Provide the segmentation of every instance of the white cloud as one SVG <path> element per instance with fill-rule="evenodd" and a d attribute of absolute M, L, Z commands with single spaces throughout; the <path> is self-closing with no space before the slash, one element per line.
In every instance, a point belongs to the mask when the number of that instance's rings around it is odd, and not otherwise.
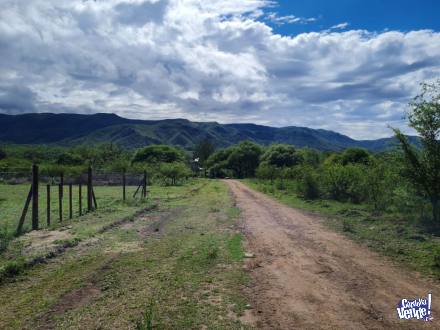
<path fill-rule="evenodd" d="M 344 23 L 337 24 L 330 27 L 330 30 L 341 30 L 346 29 L 349 25 L 349 23 L 347 22 L 342 22 Z"/>
<path fill-rule="evenodd" d="M 291 24 L 305 24 L 312 23 L 317 21 L 317 19 L 312 17 L 310 18 L 298 17 L 294 15 L 287 15 L 283 16 L 277 15 L 279 14 L 275 12 L 271 12 L 266 15 L 266 20 L 278 25 Z"/>
<path fill-rule="evenodd" d="M 355 30 L 343 31 L 347 26 L 340 23 L 330 31 L 315 32 L 289 37 L 275 34 L 262 18 L 266 7 L 274 4 L 270 0 L 146 0 L 66 1 L 56 0 L 10 1 L 4 0 L 0 5 L 0 76 L 0 111 L 10 113 L 34 111 L 113 112 L 132 118 L 157 119 L 177 116 L 200 121 L 243 122 L 248 121 L 279 126 L 292 125 L 331 129 L 359 138 L 372 138 L 389 135 L 388 124 L 404 127 L 402 116 L 409 98 L 418 92 L 418 83 L 440 76 L 440 33 L 426 30 L 405 33 L 394 31 L 379 33 Z M 281 19 L 286 22 L 297 19 L 293 17 Z"/>

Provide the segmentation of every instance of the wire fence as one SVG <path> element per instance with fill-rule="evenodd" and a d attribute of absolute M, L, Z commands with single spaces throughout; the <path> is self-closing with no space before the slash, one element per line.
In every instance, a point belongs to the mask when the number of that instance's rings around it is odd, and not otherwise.
<path fill-rule="evenodd" d="M 17 168 L 0 171 L 0 205 L 9 198 L 15 198 L 16 203 L 23 205 L 20 213 L 15 211 L 18 222 L 16 232 L 18 236 L 23 230 L 23 226 L 28 213 L 31 215 L 31 230 L 38 230 L 42 225 L 48 228 L 55 217 L 60 222 L 67 218 L 70 219 L 98 209 L 100 202 L 100 196 L 96 191 L 96 187 L 115 187 L 119 191 L 117 198 L 122 201 L 129 199 L 145 199 L 147 195 L 147 186 L 148 180 L 146 172 L 139 173 L 120 171 L 122 172 L 94 171 L 90 166 L 85 173 L 48 173 L 41 171 L 37 165 L 33 165 L 31 169 Z M 42 217 L 46 220 L 43 225 Z M 120 192 L 116 187 L 121 187 Z M 14 184 L 17 188 L 11 188 Z"/>

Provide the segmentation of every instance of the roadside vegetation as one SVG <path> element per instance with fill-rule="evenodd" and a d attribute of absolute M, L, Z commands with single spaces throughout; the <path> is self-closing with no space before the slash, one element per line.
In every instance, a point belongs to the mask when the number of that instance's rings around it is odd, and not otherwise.
<path fill-rule="evenodd" d="M 243 286 L 248 285 L 248 279 L 241 262 L 244 255 L 241 243 L 241 235 L 235 229 L 238 213 L 225 185 L 219 181 L 195 180 L 175 187 L 153 186 L 151 193 L 158 203 L 157 207 L 106 229 L 84 236 L 82 230 L 88 231 L 93 219 L 83 221 L 67 231 L 74 236 L 85 237 L 79 244 L 68 249 L 61 255 L 42 264 L 38 264 L 15 277 L 13 281 L 6 281 L 0 287 L 0 329 L 34 329 L 38 328 L 87 329 L 103 328 L 110 329 L 247 329 L 239 320 L 248 303 L 240 293 Z"/>
<path fill-rule="evenodd" d="M 423 84 L 421 95 L 417 96 L 411 104 L 407 116 L 410 127 L 417 131 L 422 145 L 418 148 L 410 144 L 407 138 L 398 130 L 394 128 L 397 144 L 387 152 L 373 154 L 361 148 L 349 148 L 340 152 L 321 152 L 310 149 L 298 149 L 292 146 L 280 144 L 266 147 L 247 141 L 228 148 L 216 151 L 208 160 L 211 177 L 233 177 L 243 179 L 252 187 L 271 195 L 290 205 L 331 216 L 327 223 L 338 230 L 386 255 L 402 261 L 425 273 L 440 276 L 440 210 L 440 83 L 431 85 Z"/>

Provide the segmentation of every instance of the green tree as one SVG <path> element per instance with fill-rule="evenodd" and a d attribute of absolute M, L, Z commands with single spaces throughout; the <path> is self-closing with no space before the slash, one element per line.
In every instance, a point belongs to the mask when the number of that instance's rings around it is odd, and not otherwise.
<path fill-rule="evenodd" d="M 321 153 L 318 151 L 314 149 L 308 148 L 304 148 L 298 151 L 298 153 L 302 160 L 302 162 L 306 165 L 312 166 L 313 167 L 317 167 L 320 165 L 321 161 Z"/>
<path fill-rule="evenodd" d="M 160 173 L 167 181 L 168 179 L 168 183 L 172 185 L 176 185 L 178 181 L 189 176 L 190 176 L 190 171 L 188 167 L 184 164 L 179 162 L 174 162 L 176 163 L 164 163 L 160 165 Z"/>
<path fill-rule="evenodd" d="M 136 152 L 133 158 L 132 163 L 142 162 L 149 163 L 167 163 L 180 162 L 184 161 L 185 157 L 184 153 L 179 149 L 175 147 L 167 145 L 150 145 L 150 146 L 140 149 Z"/>
<path fill-rule="evenodd" d="M 256 170 L 256 177 L 260 179 L 266 180 L 270 180 L 271 184 L 273 183 L 273 180 L 277 178 L 279 174 L 280 170 L 276 166 L 268 164 L 267 162 L 262 162 Z"/>
<path fill-rule="evenodd" d="M 301 173 L 297 185 L 297 189 L 298 195 L 307 200 L 311 200 L 319 198 L 320 194 L 319 178 L 318 174 L 314 168 L 309 165 L 301 166 Z"/>
<path fill-rule="evenodd" d="M 342 165 L 355 164 L 368 164 L 370 160 L 370 153 L 366 150 L 362 148 L 347 148 L 342 154 L 341 159 Z"/>
<path fill-rule="evenodd" d="M 75 166 L 82 165 L 84 161 L 80 156 L 74 153 L 70 152 L 65 152 L 61 154 L 60 154 L 56 160 L 55 163 L 59 165 L 71 166 Z"/>
<path fill-rule="evenodd" d="M 6 152 L 2 149 L 0 149 L 0 160 L 5 159 L 7 156 Z"/>
<path fill-rule="evenodd" d="M 396 175 L 399 165 L 395 163 L 391 156 L 384 159 L 372 158 L 368 167 L 366 168 L 364 178 L 365 196 L 368 203 L 372 205 L 375 211 L 385 210 L 392 202 L 394 190 L 395 190 L 399 181 Z"/>
<path fill-rule="evenodd" d="M 293 146 L 285 144 L 274 144 L 269 147 L 264 153 L 261 158 L 262 162 L 266 162 L 269 165 L 280 167 L 288 167 L 293 166 L 299 164 L 302 160 L 301 156 L 296 150 Z"/>
<path fill-rule="evenodd" d="M 228 165 L 227 160 L 232 151 L 232 148 L 228 148 L 226 149 L 221 149 L 213 153 L 208 159 L 206 163 L 206 165 L 209 169 L 210 176 L 216 178 L 221 177 L 225 177 L 226 175 L 227 165 Z"/>
<path fill-rule="evenodd" d="M 356 203 L 361 202 L 365 196 L 364 185 L 363 185 L 365 173 L 365 166 L 350 164 L 346 166 L 339 164 L 330 164 L 325 167 L 323 178 L 324 186 L 330 198 L 340 201 L 350 201 Z"/>
<path fill-rule="evenodd" d="M 215 150 L 215 146 L 207 139 L 204 139 L 204 140 L 197 144 L 194 151 L 194 159 L 198 159 L 198 163 L 204 170 L 205 177 L 206 177 L 207 169 L 207 161 L 212 154 L 213 154 Z"/>
<path fill-rule="evenodd" d="M 254 176 L 256 168 L 259 166 L 259 160 L 262 150 L 259 145 L 249 141 L 244 141 L 233 147 L 231 152 L 227 160 L 227 166 L 234 171 L 236 177 L 241 178 L 246 177 L 250 177 Z"/>
<path fill-rule="evenodd" d="M 416 188 L 429 198 L 432 208 L 432 215 L 437 224 L 440 220 L 440 144 L 439 140 L 440 136 L 440 80 L 432 84 L 422 84 L 422 89 L 421 94 L 415 97 L 410 104 L 410 109 L 407 114 L 407 118 L 409 122 L 409 126 L 418 132 L 421 142 L 421 149 L 418 150 L 410 144 L 406 136 L 399 129 L 393 129 L 403 151 L 405 156 L 405 168 L 404 175 L 409 178 Z"/>

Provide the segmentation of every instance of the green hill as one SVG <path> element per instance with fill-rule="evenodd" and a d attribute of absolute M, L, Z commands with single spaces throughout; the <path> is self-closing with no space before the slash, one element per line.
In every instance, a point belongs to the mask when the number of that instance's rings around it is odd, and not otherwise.
<path fill-rule="evenodd" d="M 7 143 L 24 144 L 48 144 L 67 145 L 112 142 L 128 148 L 135 148 L 151 144 L 170 144 L 180 146 L 187 149 L 192 149 L 196 143 L 203 139 L 210 139 L 219 147 L 225 147 L 239 142 L 243 140 L 251 140 L 265 145 L 273 143 L 286 143 L 301 147 L 309 147 L 321 150 L 341 150 L 348 147 L 363 147 L 373 151 L 380 151 L 392 146 L 394 138 L 358 141 L 332 131 L 299 127 L 288 127 L 278 128 L 252 124 L 221 124 L 214 122 L 193 122 L 183 119 L 151 120 L 133 120 L 120 117 L 114 114 L 105 114 L 101 113 L 89 115 L 77 114 L 61 114 L 43 113 L 38 114 L 6 115 L 0 113 L 0 141 Z M 414 142 L 418 141 L 415 137 L 411 137 Z"/>

